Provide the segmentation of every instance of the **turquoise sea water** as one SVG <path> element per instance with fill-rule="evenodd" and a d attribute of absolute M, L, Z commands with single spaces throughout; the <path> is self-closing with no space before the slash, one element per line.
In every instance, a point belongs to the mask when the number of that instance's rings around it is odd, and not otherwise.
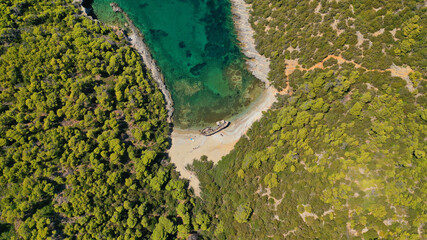
<path fill-rule="evenodd" d="M 115 0 L 120 6 L 131 17 L 135 24 L 143 33 L 154 58 L 157 62 L 165 77 L 166 84 L 173 98 L 175 107 L 174 122 L 179 128 L 197 128 L 204 127 L 222 119 L 228 119 L 244 111 L 246 107 L 258 97 L 262 90 L 263 84 L 247 71 L 244 56 L 239 49 L 231 16 L 230 3 L 226 0 Z M 124 19 L 118 13 L 114 13 L 109 5 L 112 0 L 95 0 L 92 6 L 99 20 L 107 23 L 116 24 Z"/>

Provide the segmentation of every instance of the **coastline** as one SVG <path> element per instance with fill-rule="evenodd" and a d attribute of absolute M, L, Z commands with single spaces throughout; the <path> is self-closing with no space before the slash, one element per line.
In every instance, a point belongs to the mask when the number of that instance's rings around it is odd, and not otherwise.
<path fill-rule="evenodd" d="M 209 136 L 202 136 L 198 130 L 184 130 L 174 128 L 171 135 L 172 141 L 172 145 L 169 151 L 171 162 L 175 164 L 176 170 L 180 172 L 182 178 L 190 180 L 189 186 L 193 188 L 196 195 L 200 197 L 200 192 L 199 181 L 193 173 L 185 168 L 186 165 L 192 163 L 194 159 L 197 159 L 204 155 L 208 156 L 208 159 L 216 163 L 224 156 L 228 154 L 234 147 L 241 137 L 245 135 L 254 122 L 260 119 L 265 111 L 269 110 L 276 100 L 277 90 L 272 87 L 268 87 L 246 113 L 232 121 L 228 127 L 215 135 Z"/>
<path fill-rule="evenodd" d="M 115 12 L 122 13 L 126 19 L 129 28 L 131 32 L 128 36 L 128 40 L 133 48 L 135 48 L 141 56 L 144 63 L 151 73 L 151 78 L 156 82 L 158 87 L 161 91 L 164 96 L 165 100 L 165 107 L 167 111 L 168 117 L 167 119 L 169 123 L 171 123 L 174 110 L 172 97 L 165 84 L 164 77 L 153 58 L 147 45 L 145 44 L 144 37 L 141 31 L 135 26 L 133 22 L 125 11 L 123 11 L 117 3 L 111 3 L 110 5 Z"/>
<path fill-rule="evenodd" d="M 172 145 L 169 151 L 171 162 L 175 164 L 177 172 L 180 172 L 182 178 L 188 178 L 190 187 L 193 187 L 195 194 L 199 197 L 201 191 L 199 185 L 199 181 L 193 173 L 185 168 L 186 164 L 191 164 L 193 160 L 205 155 L 216 164 L 221 158 L 229 153 L 234 147 L 241 137 L 245 135 L 254 122 L 258 121 L 262 116 L 264 111 L 268 111 L 276 100 L 276 95 L 279 92 L 268 82 L 268 74 L 270 70 L 268 59 L 258 53 L 255 47 L 254 32 L 249 21 L 250 14 L 249 12 L 250 4 L 246 4 L 243 0 L 230 0 L 232 7 L 233 20 L 242 52 L 248 59 L 246 61 L 249 71 L 257 78 L 265 83 L 266 88 L 254 103 L 249 106 L 247 111 L 236 117 L 227 128 L 216 134 L 208 137 L 202 135 L 196 130 L 174 128 L 171 135 Z"/>
<path fill-rule="evenodd" d="M 168 152 L 171 162 L 175 164 L 177 172 L 180 172 L 182 178 L 188 179 L 190 187 L 193 187 L 195 194 L 200 197 L 200 192 L 199 181 L 196 176 L 185 168 L 186 164 L 191 164 L 193 160 L 205 155 L 216 164 L 224 156 L 228 154 L 234 147 L 241 137 L 245 135 L 254 122 L 260 119 L 265 111 L 269 110 L 276 101 L 276 94 L 280 93 L 268 82 L 268 74 L 270 70 L 268 59 L 258 53 L 256 49 L 255 41 L 253 37 L 255 33 L 249 22 L 250 15 L 249 10 L 251 5 L 244 2 L 244 0 L 230 0 L 232 5 L 231 10 L 235 29 L 237 33 L 237 38 L 243 54 L 247 57 L 246 62 L 249 71 L 257 78 L 265 84 L 265 89 L 257 99 L 240 115 L 233 117 L 231 124 L 227 128 L 216 134 L 208 137 L 200 134 L 198 130 L 172 128 L 171 139 L 172 145 Z M 149 48 L 145 43 L 143 34 L 134 24 L 126 12 L 121 9 L 117 3 L 110 4 L 113 11 L 122 13 L 125 17 L 131 32 L 128 36 L 128 41 L 132 47 L 136 49 L 141 56 L 144 63 L 151 73 L 151 77 L 157 84 L 165 98 L 165 106 L 168 113 L 168 122 L 171 123 L 174 110 L 172 98 L 165 85 L 164 78 L 150 52 Z M 80 7 L 83 7 L 80 0 Z"/>
<path fill-rule="evenodd" d="M 112 2 L 110 5 L 113 11 L 121 13 L 125 17 L 128 24 L 128 28 L 130 29 L 131 33 L 127 36 L 127 40 L 132 47 L 137 50 L 141 57 L 143 62 L 150 72 L 151 80 L 154 80 L 161 91 L 165 99 L 165 107 L 167 111 L 167 119 L 168 123 L 172 123 L 172 117 L 174 112 L 173 101 L 170 93 L 167 89 L 165 84 L 164 77 L 152 56 L 148 47 L 145 43 L 143 34 L 134 24 L 126 12 L 116 3 Z M 73 3 L 82 11 L 82 15 L 96 21 L 98 21 L 89 14 L 93 13 L 93 9 L 84 6 L 86 0 L 74 0 Z"/>
<path fill-rule="evenodd" d="M 251 4 L 247 4 L 244 0 L 230 0 L 233 19 L 234 24 L 237 34 L 237 38 L 240 43 L 240 46 L 244 55 L 249 58 L 247 61 L 248 69 L 254 76 L 266 84 L 266 88 L 270 87 L 270 83 L 268 79 L 268 74 L 270 70 L 269 60 L 265 57 L 259 54 L 256 48 L 254 36 L 255 32 L 252 27 L 249 21 L 250 16 L 249 9 L 251 9 Z"/>

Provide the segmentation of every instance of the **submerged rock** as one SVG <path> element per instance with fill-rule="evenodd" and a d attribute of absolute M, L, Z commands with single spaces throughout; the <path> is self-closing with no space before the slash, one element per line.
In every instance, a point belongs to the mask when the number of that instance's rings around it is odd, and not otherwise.
<path fill-rule="evenodd" d="M 186 46 L 184 41 L 180 41 L 182 42 L 179 42 L 179 47 L 181 48 L 185 48 Z"/>
<path fill-rule="evenodd" d="M 121 12 L 120 13 L 124 11 L 119 7 L 120 6 L 116 3 L 112 2 L 111 4 L 110 2 L 110 6 L 111 6 L 113 11 L 117 13 L 117 12 Z"/>
<path fill-rule="evenodd" d="M 203 63 L 201 63 L 196 65 L 190 69 L 190 71 L 193 75 L 198 76 L 196 75 L 200 75 L 201 70 L 208 64 L 205 62 Z"/>
<path fill-rule="evenodd" d="M 152 35 L 154 39 L 160 39 L 162 37 L 167 37 L 168 35 L 168 33 L 160 29 L 151 29 L 149 30 L 151 35 Z"/>

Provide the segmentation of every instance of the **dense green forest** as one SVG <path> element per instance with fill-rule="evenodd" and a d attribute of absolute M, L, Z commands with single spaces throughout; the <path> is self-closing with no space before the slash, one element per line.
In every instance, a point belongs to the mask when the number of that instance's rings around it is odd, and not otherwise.
<path fill-rule="evenodd" d="M 270 80 L 278 90 L 290 85 L 290 94 L 279 96 L 278 102 L 250 130 L 237 144 L 234 150 L 216 165 L 203 157 L 190 166 L 201 181 L 202 198 L 194 198 L 167 159 L 169 125 L 162 95 L 152 81 L 136 51 L 129 46 L 123 33 L 81 15 L 81 11 L 68 0 L 1 0 L 0 8 L 0 239 L 184 239 L 197 230 L 204 239 L 426 239 L 427 218 L 426 195 L 427 145 L 426 75 L 427 67 L 427 9 L 423 0 L 368 0 L 313 1 L 307 0 L 249 0 L 253 5 L 251 22 L 255 30 L 258 50 L 271 60 Z"/>
<path fill-rule="evenodd" d="M 128 45 L 123 34 L 81 15 L 81 11 L 68 0 L 45 1 L 41 0 L 1 0 L 0 5 L 0 234 L 0 239 L 145 239 L 187 238 L 189 232 L 206 226 L 206 215 L 200 214 L 193 218 L 194 201 L 186 187 L 187 183 L 179 179 L 164 154 L 169 144 L 168 139 L 169 130 L 163 96 L 151 80 L 137 52 Z"/>
<path fill-rule="evenodd" d="M 310 1 L 306 0 L 250 0 L 253 15 L 251 21 L 256 33 L 256 41 L 260 52 L 271 59 L 270 81 L 279 89 L 285 88 L 288 82 L 291 88 L 290 94 L 282 96 L 272 109 L 267 112 L 237 144 L 234 150 L 216 165 L 204 157 L 189 166 L 200 178 L 202 190 L 202 200 L 197 202 L 197 208 L 204 209 L 213 223 L 203 234 L 207 238 L 222 239 L 426 239 L 427 208 L 426 204 L 427 138 L 426 80 L 427 54 L 427 18 L 425 1 L 371 0 Z"/>

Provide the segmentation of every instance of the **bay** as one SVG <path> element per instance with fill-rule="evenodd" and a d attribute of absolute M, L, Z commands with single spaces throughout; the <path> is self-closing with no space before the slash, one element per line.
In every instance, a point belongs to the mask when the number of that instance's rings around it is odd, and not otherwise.
<path fill-rule="evenodd" d="M 143 34 L 153 56 L 164 75 L 166 84 L 173 98 L 175 110 L 174 117 L 174 124 L 180 129 L 206 127 L 221 119 L 229 119 L 243 112 L 261 93 L 264 85 L 246 70 L 245 56 L 240 52 L 231 16 L 230 4 L 228 0 L 115 0 L 119 5 L 130 17 Z M 124 20 L 120 13 L 114 13 L 109 5 L 112 0 L 95 0 L 93 4 L 94 11 L 99 20 L 110 24 L 124 26 Z"/>

